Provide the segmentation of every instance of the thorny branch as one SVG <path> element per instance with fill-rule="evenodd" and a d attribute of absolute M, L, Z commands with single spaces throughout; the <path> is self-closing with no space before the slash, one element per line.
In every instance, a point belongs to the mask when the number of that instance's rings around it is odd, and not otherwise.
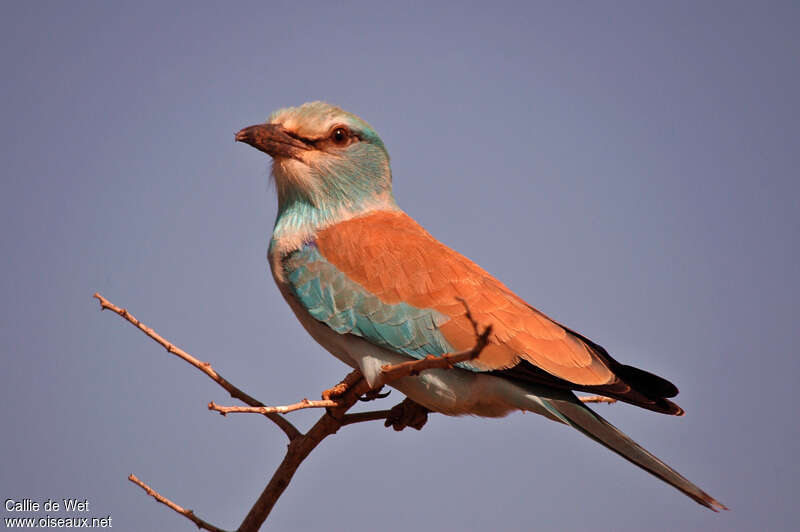
<path fill-rule="evenodd" d="M 378 393 L 384 384 L 434 368 L 448 369 L 460 362 L 471 360 L 480 354 L 488 342 L 492 326 L 488 326 L 481 332 L 465 302 L 466 314 L 476 334 L 476 345 L 471 349 L 438 357 L 432 356 L 399 364 L 382 366 L 381 382 L 372 389 L 358 370 L 351 372 L 340 384 L 324 392 L 322 400 L 312 401 L 305 399 L 291 405 L 279 406 L 266 406 L 226 380 L 207 362 L 203 362 L 166 340 L 123 308 L 116 306 L 96 292 L 93 297 L 99 301 L 102 310 L 112 310 L 135 326 L 167 350 L 203 372 L 232 396 L 249 406 L 220 406 L 210 401 L 208 408 L 224 415 L 231 413 L 256 413 L 264 415 L 280 427 L 289 439 L 286 455 L 239 527 L 236 532 L 253 532 L 260 528 L 302 462 L 324 438 L 337 432 L 340 427 L 355 423 L 384 419 L 397 430 L 410 426 L 419 429 L 424 424 L 427 410 L 407 399 L 392 409 L 348 414 L 348 410 L 360 400 L 379 398 L 387 395 Z M 131 474 L 128 479 L 139 486 L 158 501 L 191 520 L 198 528 L 214 532 L 226 532 L 220 528 L 197 517 L 192 510 L 187 510 L 168 499 Z M 326 408 L 325 412 L 308 432 L 302 433 L 280 414 L 307 408 Z M 396 411 L 408 405 L 419 407 L 408 420 L 396 418 Z M 582 397 L 583 402 L 614 402 L 614 400 L 599 396 Z"/>

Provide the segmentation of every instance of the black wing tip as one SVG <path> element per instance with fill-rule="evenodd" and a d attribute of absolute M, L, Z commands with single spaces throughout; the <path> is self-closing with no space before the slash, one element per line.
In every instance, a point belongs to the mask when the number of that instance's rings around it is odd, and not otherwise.
<path fill-rule="evenodd" d="M 678 388 L 668 380 L 647 371 L 628 365 L 620 364 L 614 370 L 625 382 L 635 387 L 646 391 L 647 394 L 663 398 L 671 398 L 677 396 L 679 392 Z"/>
<path fill-rule="evenodd" d="M 626 395 L 619 395 L 615 397 L 619 400 L 657 413 L 680 417 L 685 415 L 685 410 L 670 400 L 662 398 L 656 398 L 652 399 L 640 394 L 630 394 Z"/>
<path fill-rule="evenodd" d="M 637 376 L 647 375 L 646 380 L 660 383 L 657 392 L 664 391 L 677 394 L 677 388 L 666 380 L 639 369 L 617 363 L 614 369 L 621 367 L 630 368 L 628 372 L 623 369 L 622 373 L 614 383 L 607 385 L 582 385 L 567 381 L 548 373 L 526 360 L 522 359 L 514 366 L 506 369 L 489 371 L 493 375 L 517 381 L 527 382 L 564 389 L 574 390 L 601 395 L 647 409 L 655 412 L 669 415 L 680 416 L 684 415 L 685 411 L 675 403 L 656 393 L 651 389 L 642 389 L 643 383 L 639 380 L 626 380 L 631 373 Z"/>
<path fill-rule="evenodd" d="M 673 402 L 667 399 L 661 399 L 657 400 L 656 404 L 661 408 L 657 409 L 659 410 L 651 409 L 664 414 L 676 416 L 680 417 L 685 415 L 685 410 Z"/>

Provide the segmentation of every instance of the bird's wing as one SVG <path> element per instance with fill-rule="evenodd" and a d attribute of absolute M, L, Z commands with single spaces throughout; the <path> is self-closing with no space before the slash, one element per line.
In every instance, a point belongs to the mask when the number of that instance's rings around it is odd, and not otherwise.
<path fill-rule="evenodd" d="M 398 211 L 381 211 L 336 224 L 319 232 L 316 239 L 285 259 L 283 268 L 295 294 L 312 316 L 342 334 L 355 334 L 381 346 L 419 358 L 429 354 L 439 355 L 472 347 L 477 337 L 466 314 L 465 303 L 480 326 L 492 325 L 493 331 L 489 344 L 469 366 L 476 371 L 494 371 L 508 377 L 612 394 L 630 402 L 656 410 L 681 413 L 676 406 L 654 408 L 646 404 L 656 400 L 648 395 L 671 396 L 678 392 L 671 384 L 651 374 L 632 368 L 665 388 L 658 393 L 641 396 L 622 374 L 627 367 L 615 362 L 602 348 L 555 322 L 523 301 L 499 281 L 468 259 L 440 243 L 407 215 Z"/>

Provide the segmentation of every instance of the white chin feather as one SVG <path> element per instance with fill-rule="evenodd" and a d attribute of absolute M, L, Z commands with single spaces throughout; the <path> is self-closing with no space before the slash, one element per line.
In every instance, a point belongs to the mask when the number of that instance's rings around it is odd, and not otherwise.
<path fill-rule="evenodd" d="M 279 196 L 284 196 L 291 190 L 308 193 L 312 191 L 315 185 L 309 165 L 302 161 L 292 158 L 277 158 L 273 161 L 272 172 L 272 176 L 274 177 Z"/>

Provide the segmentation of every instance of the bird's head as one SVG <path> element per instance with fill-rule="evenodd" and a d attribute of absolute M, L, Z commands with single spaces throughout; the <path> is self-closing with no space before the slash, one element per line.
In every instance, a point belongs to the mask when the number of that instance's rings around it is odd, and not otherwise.
<path fill-rule="evenodd" d="M 275 179 L 281 208 L 293 202 L 306 202 L 318 209 L 361 210 L 368 205 L 393 204 L 391 174 L 388 154 L 379 136 L 364 120 L 335 106 L 322 102 L 312 102 L 300 106 L 281 109 L 272 113 L 266 123 L 244 128 L 236 134 L 236 141 L 244 142 L 273 157 L 272 173 Z"/>

